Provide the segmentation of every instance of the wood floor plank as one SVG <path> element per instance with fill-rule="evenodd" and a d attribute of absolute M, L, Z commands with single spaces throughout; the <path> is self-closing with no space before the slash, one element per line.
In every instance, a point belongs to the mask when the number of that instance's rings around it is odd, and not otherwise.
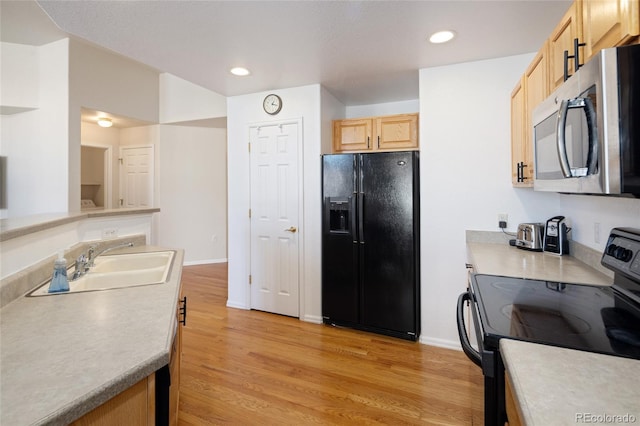
<path fill-rule="evenodd" d="M 399 339 L 354 330 L 307 323 L 297 319 L 263 312 L 227 308 L 227 264 L 187 266 L 183 268 L 183 292 L 187 296 L 189 309 L 187 323 L 183 331 L 183 351 L 180 387 L 179 424 L 184 426 L 225 424 L 296 425 L 398 425 L 479 425 L 483 423 L 482 402 L 482 376 L 480 370 L 466 358 L 462 352 L 432 347 Z"/>

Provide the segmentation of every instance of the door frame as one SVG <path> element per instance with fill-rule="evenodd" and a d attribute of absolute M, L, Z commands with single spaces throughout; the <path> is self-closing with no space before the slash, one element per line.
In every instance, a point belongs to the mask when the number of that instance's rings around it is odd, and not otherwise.
<path fill-rule="evenodd" d="M 102 149 L 104 150 L 103 157 L 104 165 L 104 170 L 103 183 L 105 187 L 103 204 L 105 209 L 111 209 L 113 204 L 113 160 L 113 146 L 107 144 L 103 144 L 90 142 L 81 143 L 81 146 Z"/>
<path fill-rule="evenodd" d="M 248 140 L 247 144 L 250 145 L 251 141 L 251 132 L 253 128 L 276 126 L 280 126 L 290 124 L 297 124 L 298 140 L 298 151 L 297 155 L 298 177 L 298 251 L 297 255 L 298 259 L 298 319 L 304 318 L 306 313 L 304 302 L 305 298 L 305 286 L 302 279 L 305 270 L 304 259 L 304 243 L 305 225 L 303 221 L 304 217 L 304 162 L 303 117 L 278 120 L 247 123 L 246 127 Z M 248 275 L 252 275 L 251 250 L 252 232 L 251 219 L 247 213 L 247 224 L 248 228 L 247 237 L 247 248 L 246 259 L 248 267 Z M 251 195 L 252 191 L 251 182 L 251 152 L 249 147 L 249 180 L 248 203 L 249 209 L 251 209 Z M 251 287 L 247 276 L 246 287 L 247 307 L 251 310 Z"/>

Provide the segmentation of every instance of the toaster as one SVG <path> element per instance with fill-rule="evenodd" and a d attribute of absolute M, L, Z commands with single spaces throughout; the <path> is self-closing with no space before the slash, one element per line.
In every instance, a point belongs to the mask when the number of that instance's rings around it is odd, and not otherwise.
<path fill-rule="evenodd" d="M 522 223 L 518 225 L 516 240 L 516 247 L 536 251 L 542 251 L 543 247 L 544 224 L 540 223 Z"/>

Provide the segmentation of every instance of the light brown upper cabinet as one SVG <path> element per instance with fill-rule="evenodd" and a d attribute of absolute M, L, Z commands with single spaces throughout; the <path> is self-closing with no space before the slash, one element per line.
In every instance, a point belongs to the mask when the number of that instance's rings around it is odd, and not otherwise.
<path fill-rule="evenodd" d="M 548 42 L 543 47 L 533 59 L 522 78 L 513 91 L 511 97 L 512 171 L 512 185 L 519 187 L 533 187 L 534 165 L 532 135 L 532 113 L 536 106 L 550 94 L 549 85 L 547 59 Z"/>
<path fill-rule="evenodd" d="M 585 45 L 585 61 L 602 49 L 637 42 L 636 38 L 640 35 L 640 2 L 636 0 L 575 0 L 581 3 L 582 15 L 582 23 Z"/>
<path fill-rule="evenodd" d="M 578 39 L 581 43 L 583 39 L 582 30 L 581 7 L 581 2 L 574 2 L 565 14 L 558 25 L 553 31 L 549 40 L 548 62 L 550 91 L 552 91 L 564 82 L 565 66 L 565 50 L 572 57 L 575 53 L 574 39 Z M 567 72 L 568 76 L 572 75 L 575 71 L 575 58 L 570 58 L 567 62 Z M 584 47 L 577 52 L 581 55 L 579 59 L 581 63 L 584 63 Z"/>
<path fill-rule="evenodd" d="M 582 65 L 601 49 L 640 42 L 640 0 L 575 0 L 531 63 L 511 94 L 512 178 L 513 186 L 524 187 L 533 187 L 534 169 L 534 155 L 532 121 L 532 111 L 564 81 L 565 51 L 571 56 L 578 54 L 578 64 Z M 567 61 L 567 72 L 569 76 L 576 72 L 576 57 L 570 57 Z M 584 45 L 577 48 L 576 42 Z"/>
<path fill-rule="evenodd" d="M 371 150 L 371 141 L 373 134 L 373 128 L 372 119 L 357 119 L 333 120 L 333 146 L 334 152 L 356 151 Z"/>
<path fill-rule="evenodd" d="M 333 121 L 333 149 L 335 153 L 346 152 L 414 150 L 418 148 L 418 113 L 353 119 L 337 120 Z"/>

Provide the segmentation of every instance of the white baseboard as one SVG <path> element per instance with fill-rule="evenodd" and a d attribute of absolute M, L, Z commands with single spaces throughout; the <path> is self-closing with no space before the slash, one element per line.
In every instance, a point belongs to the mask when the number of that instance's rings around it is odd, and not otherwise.
<path fill-rule="evenodd" d="M 306 315 L 302 318 L 299 318 L 303 321 L 318 324 L 322 324 L 322 316 L 312 315 Z"/>
<path fill-rule="evenodd" d="M 233 308 L 246 310 L 250 310 L 250 307 L 247 306 L 241 303 L 235 302 L 228 300 L 227 301 L 226 306 L 230 308 Z"/>
<path fill-rule="evenodd" d="M 224 258 L 220 259 L 211 259 L 199 260 L 193 261 L 183 262 L 183 266 L 189 266 L 200 265 L 209 264 L 224 263 L 228 262 L 228 258 Z"/>
<path fill-rule="evenodd" d="M 461 342 L 444 339 L 433 338 L 424 336 L 420 336 L 419 341 L 422 344 L 434 346 L 449 349 L 455 350 L 462 351 Z"/>

